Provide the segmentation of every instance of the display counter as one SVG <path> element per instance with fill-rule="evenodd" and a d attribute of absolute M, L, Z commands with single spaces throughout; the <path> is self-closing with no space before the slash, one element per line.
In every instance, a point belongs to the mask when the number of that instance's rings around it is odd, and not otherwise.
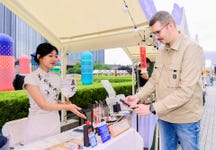
<path fill-rule="evenodd" d="M 57 135 L 45 138 L 22 146 L 15 147 L 15 150 L 64 150 L 68 149 L 78 150 L 77 145 L 70 144 L 73 143 L 81 143 L 82 146 L 83 144 L 83 131 L 82 133 L 83 126 L 79 126 L 79 127 L 63 132 Z M 143 140 L 141 136 L 137 133 L 135 129 L 131 128 L 130 128 L 125 131 L 117 136 L 112 138 L 104 143 L 102 143 L 99 136 L 96 136 L 98 142 L 97 146 L 93 147 L 81 147 L 85 150 L 91 150 L 89 149 L 96 150 L 143 150 Z M 71 148 L 66 148 L 66 147 L 70 147 Z"/>

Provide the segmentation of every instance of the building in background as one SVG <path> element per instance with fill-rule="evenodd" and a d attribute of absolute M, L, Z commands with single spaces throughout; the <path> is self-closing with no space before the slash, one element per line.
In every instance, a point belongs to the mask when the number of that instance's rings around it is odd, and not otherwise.
<path fill-rule="evenodd" d="M 44 38 L 34 30 L 18 17 L 13 13 L 1 4 L 0 5 L 0 33 L 4 33 L 10 36 L 14 41 L 14 55 L 16 59 L 25 54 L 26 55 L 30 57 L 30 55 L 35 49 L 38 44 L 46 41 L 46 39 Z"/>
<path fill-rule="evenodd" d="M 14 55 L 16 60 L 18 60 L 20 56 L 25 55 L 29 56 L 29 58 L 31 58 L 31 54 L 35 52 L 37 47 L 40 43 L 47 42 L 47 40 L 32 28 L 13 13 L 5 7 L 0 3 L 0 33 L 4 33 L 10 36 L 14 41 Z M 104 63 L 104 50 L 95 50 L 97 51 L 92 51 L 93 57 L 93 62 L 96 63 Z M 72 53 L 68 55 L 68 65 L 72 66 L 81 60 L 81 53 Z"/>

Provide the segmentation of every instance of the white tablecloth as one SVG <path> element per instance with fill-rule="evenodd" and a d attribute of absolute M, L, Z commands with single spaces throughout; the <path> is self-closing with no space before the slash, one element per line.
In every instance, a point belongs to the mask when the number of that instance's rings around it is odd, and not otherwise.
<path fill-rule="evenodd" d="M 97 146 L 93 148 L 89 147 L 84 147 L 85 150 L 90 150 L 88 149 L 97 150 L 143 150 L 143 140 L 141 136 L 137 133 L 135 129 L 131 128 L 116 137 L 112 138 L 108 141 L 104 143 L 99 142 Z M 27 145 L 15 147 L 15 150 L 44 150 L 55 145 L 71 139 L 78 139 L 82 140 L 83 139 L 83 135 L 81 132 L 77 132 L 72 129 L 54 136 L 39 140 L 32 143 L 27 144 Z M 82 128 L 81 126 L 77 128 Z"/>
<path fill-rule="evenodd" d="M 152 148 L 151 147 L 153 143 L 154 134 L 155 128 L 157 121 L 157 116 L 152 114 L 153 115 L 147 116 L 138 116 L 138 129 L 137 128 L 137 116 L 134 112 L 132 115 L 131 123 L 133 128 L 137 130 L 142 137 L 144 142 L 144 147 L 148 148 Z"/>

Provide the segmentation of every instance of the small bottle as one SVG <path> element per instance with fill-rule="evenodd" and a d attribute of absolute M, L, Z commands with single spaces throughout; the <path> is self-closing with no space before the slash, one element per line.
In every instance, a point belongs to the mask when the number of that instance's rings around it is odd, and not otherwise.
<path fill-rule="evenodd" d="M 104 109 L 103 102 L 101 101 L 99 101 L 99 106 L 101 110 L 101 121 L 103 119 L 104 115 Z"/>
<path fill-rule="evenodd" d="M 83 131 L 84 145 L 85 147 L 89 147 L 90 146 L 89 137 L 89 133 L 93 132 L 93 126 L 92 126 L 90 121 L 88 120 L 86 120 L 85 123 L 84 127 L 83 125 L 83 129 L 84 133 Z"/>
<path fill-rule="evenodd" d="M 96 105 L 95 103 L 94 114 L 94 126 L 98 126 L 97 125 L 99 122 L 99 103 L 96 101 L 95 100 Z"/>
<path fill-rule="evenodd" d="M 94 120 L 95 113 L 94 110 L 96 106 L 94 105 L 96 104 L 92 104 L 91 111 L 91 124 L 93 124 Z"/>

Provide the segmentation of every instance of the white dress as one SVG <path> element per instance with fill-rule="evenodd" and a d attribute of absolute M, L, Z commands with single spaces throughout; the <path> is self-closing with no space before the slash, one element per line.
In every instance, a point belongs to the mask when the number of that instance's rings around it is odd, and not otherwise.
<path fill-rule="evenodd" d="M 29 94 L 27 91 L 29 97 L 30 105 L 28 119 L 25 132 L 24 135 L 24 143 L 28 143 L 35 140 L 60 133 L 60 119 L 58 111 L 50 111 L 42 109 L 38 106 Z M 28 84 L 37 86 L 40 88 L 41 92 L 45 99 L 47 101 L 51 103 L 57 103 L 58 98 L 59 94 L 59 91 L 61 83 L 60 77 L 56 74 L 52 73 L 48 73 L 39 68 L 38 69 L 25 77 L 24 85 Z"/>

